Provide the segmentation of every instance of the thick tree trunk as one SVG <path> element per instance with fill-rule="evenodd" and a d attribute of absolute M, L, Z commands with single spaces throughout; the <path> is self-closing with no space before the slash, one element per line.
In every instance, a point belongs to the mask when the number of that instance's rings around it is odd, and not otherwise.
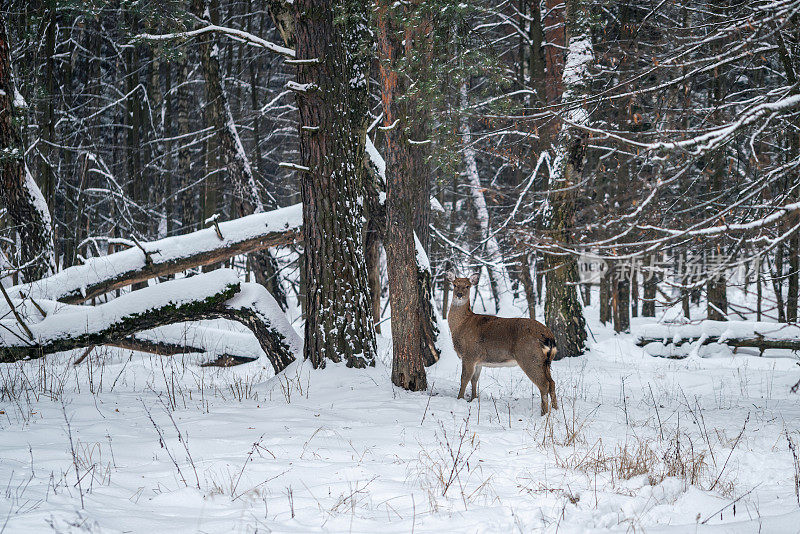
<path fill-rule="evenodd" d="M 573 188 L 580 180 L 585 158 L 587 134 L 571 124 L 588 124 L 588 111 L 578 103 L 589 90 L 589 77 L 588 66 L 593 60 L 593 54 L 587 1 L 583 0 L 567 0 L 566 7 L 567 58 L 563 76 L 564 90 L 562 101 L 570 107 L 566 112 L 568 121 L 561 129 L 556 147 L 550 186 L 549 206 L 546 216 L 546 229 L 554 242 L 570 245 L 573 241 L 572 229 L 575 213 L 575 192 Z M 587 336 L 584 317 L 577 294 L 578 272 L 576 259 L 570 255 L 547 254 L 545 258 L 547 294 L 545 304 L 546 323 L 555 334 L 558 351 L 560 357 L 576 356 L 583 353 Z"/>
<path fill-rule="evenodd" d="M 408 134 L 415 118 L 410 116 L 408 102 L 400 100 L 406 96 L 405 76 L 398 72 L 398 64 L 407 53 L 417 49 L 415 36 L 409 31 L 404 31 L 405 6 L 392 9 L 391 2 L 379 2 L 378 7 L 378 45 L 380 64 L 381 95 L 386 131 L 386 225 L 383 236 L 389 280 L 389 298 L 391 307 L 393 348 L 392 371 L 392 383 L 407 390 L 416 391 L 427 389 L 427 383 L 422 351 L 422 336 L 418 314 L 421 307 L 418 280 L 414 226 L 415 201 L 418 178 L 414 174 L 414 160 Z M 399 40 L 405 40 L 404 47 Z"/>
<path fill-rule="evenodd" d="M 348 366 L 363 367 L 374 363 L 376 346 L 363 246 L 365 182 L 364 154 L 369 113 L 367 95 L 369 75 L 370 24 L 369 19 L 371 4 L 363 0 L 295 0 L 293 4 L 298 74 L 295 88 L 300 116 L 300 145 L 302 160 L 301 190 L 303 203 L 304 271 L 306 282 L 306 300 L 305 355 L 315 367 L 323 367 L 326 361 L 345 361 Z"/>
<path fill-rule="evenodd" d="M 27 168 L 24 158 L 24 151 L 21 138 L 14 120 L 16 92 L 12 77 L 10 47 L 3 17 L 0 17 L 0 200 L 7 210 L 8 219 L 18 237 L 17 261 L 24 279 L 30 281 L 52 274 L 56 268 L 56 262 L 52 227 L 50 215 L 46 201 Z"/>

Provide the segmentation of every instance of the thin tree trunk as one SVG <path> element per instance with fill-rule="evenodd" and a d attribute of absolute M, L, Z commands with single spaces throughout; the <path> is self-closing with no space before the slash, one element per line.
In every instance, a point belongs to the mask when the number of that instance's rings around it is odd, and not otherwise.
<path fill-rule="evenodd" d="M 218 53 L 218 48 L 211 35 L 205 35 L 200 38 L 202 63 L 206 89 L 208 122 L 215 128 L 221 159 L 227 171 L 227 176 L 233 188 L 235 206 L 239 216 L 263 212 L 265 207 L 260 194 L 260 190 L 234 120 L 226 93 L 222 83 Z M 259 251 L 251 260 L 257 282 L 266 287 L 285 311 L 287 305 L 286 296 L 279 279 L 277 262 L 269 251 Z M 193 7 L 195 15 L 201 18 L 214 15 L 216 10 L 208 10 L 208 0 L 193 0 Z M 214 193 L 209 199 L 216 201 L 216 178 L 206 178 L 207 190 Z M 210 217 L 214 213 L 208 212 L 205 217 Z M 277 207 L 276 203 L 272 201 L 272 207 Z"/>
<path fill-rule="evenodd" d="M 497 238 L 490 233 L 489 213 L 480 180 L 475 151 L 472 145 L 472 137 L 468 113 L 469 104 L 467 83 L 463 83 L 460 88 L 461 107 L 460 130 L 462 140 L 465 169 L 465 175 L 470 191 L 471 199 L 479 229 L 479 238 L 484 248 L 487 259 L 494 264 L 486 266 L 494 297 L 496 313 L 510 309 L 513 303 L 510 288 L 510 278 L 504 264 Z"/>
<path fill-rule="evenodd" d="M 644 275 L 643 286 L 642 313 L 642 317 L 655 317 L 655 302 L 658 282 L 655 273 L 651 271 L 647 271 Z M 650 266 L 650 262 L 646 260 L 645 264 Z"/>
<path fill-rule="evenodd" d="M 602 276 L 599 283 L 599 294 L 598 298 L 599 304 L 599 319 L 601 323 L 605 325 L 612 320 L 611 291 L 610 272 L 607 270 Z"/>
<path fill-rule="evenodd" d="M 529 256 L 527 253 L 523 252 L 520 256 L 520 266 L 521 278 L 525 295 L 529 310 L 529 316 L 531 319 L 535 319 L 535 315 L 536 296 L 533 281 L 531 274 L 531 268 Z"/>
<path fill-rule="evenodd" d="M 628 332 L 630 328 L 630 272 L 622 264 L 622 269 L 616 269 L 612 276 L 611 287 L 612 285 L 612 296 L 613 324 L 615 332 Z"/>

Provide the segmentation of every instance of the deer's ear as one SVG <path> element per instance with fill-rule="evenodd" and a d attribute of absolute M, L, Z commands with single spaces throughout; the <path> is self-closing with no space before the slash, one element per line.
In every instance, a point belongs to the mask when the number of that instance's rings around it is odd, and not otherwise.
<path fill-rule="evenodd" d="M 455 279 L 455 273 L 452 271 L 448 271 L 446 274 L 446 278 L 448 282 L 452 283 Z"/>
<path fill-rule="evenodd" d="M 470 277 L 470 282 L 473 286 L 477 286 L 480 278 L 480 272 L 475 272 L 477 273 L 473 273 Z"/>

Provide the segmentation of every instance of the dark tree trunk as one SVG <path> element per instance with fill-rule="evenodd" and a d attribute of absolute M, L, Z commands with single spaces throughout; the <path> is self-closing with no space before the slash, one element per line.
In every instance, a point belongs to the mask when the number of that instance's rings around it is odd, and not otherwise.
<path fill-rule="evenodd" d="M 601 323 L 605 325 L 612 320 L 611 295 L 611 283 L 609 271 L 606 271 L 601 278 L 599 284 L 599 294 L 598 298 L 599 304 L 599 319 Z"/>
<path fill-rule="evenodd" d="M 651 272 L 647 272 L 644 276 L 643 285 L 643 294 L 641 311 L 643 317 L 655 317 L 655 302 L 657 290 L 657 279 L 655 274 Z"/>
<path fill-rule="evenodd" d="M 521 278 L 526 299 L 529 309 L 529 317 L 535 319 L 536 294 L 531 273 L 531 268 L 529 256 L 527 253 L 523 252 L 520 256 L 520 268 Z"/>
<path fill-rule="evenodd" d="M 53 236 L 50 216 L 45 199 L 29 172 L 24 160 L 24 151 L 21 138 L 15 122 L 14 109 L 15 90 L 11 68 L 10 47 L 3 17 L 0 17 L 0 148 L 4 152 L 0 157 L 0 199 L 7 210 L 7 216 L 18 237 L 19 248 L 17 255 L 23 277 L 27 281 L 32 281 L 54 273 L 56 266 Z"/>
<path fill-rule="evenodd" d="M 630 329 L 630 274 L 628 270 L 620 271 L 613 272 L 611 282 L 612 294 L 613 324 L 615 332 L 628 332 Z"/>
<path fill-rule="evenodd" d="M 303 166 L 301 188 L 303 205 L 304 271 L 306 282 L 306 318 L 304 354 L 315 367 L 323 367 L 326 361 L 346 361 L 348 366 L 361 367 L 374 364 L 376 346 L 363 246 L 365 182 L 364 150 L 367 122 L 369 115 L 368 100 L 369 58 L 367 52 L 370 48 L 369 15 L 372 5 L 364 0 L 294 0 L 294 30 L 296 42 L 298 108 L 300 113 L 300 148 Z"/>
<path fill-rule="evenodd" d="M 707 315 L 708 319 L 720 321 L 727 321 L 727 287 L 725 277 L 711 278 L 707 283 L 706 287 L 708 300 Z"/>
<path fill-rule="evenodd" d="M 177 162 L 180 190 L 180 215 L 182 232 L 185 233 L 196 229 L 195 204 L 195 191 L 192 185 L 193 181 L 192 176 L 191 152 L 188 146 L 189 142 L 188 137 L 190 133 L 189 119 L 190 95 L 188 84 L 189 70 L 187 57 L 182 57 L 178 65 L 179 86 L 177 90 L 177 117 L 179 144 Z"/>
<path fill-rule="evenodd" d="M 369 216 L 365 242 L 365 259 L 366 263 L 371 306 L 376 333 L 381 333 L 381 329 L 379 324 L 381 312 L 381 296 L 380 263 L 381 240 L 375 217 Z"/>

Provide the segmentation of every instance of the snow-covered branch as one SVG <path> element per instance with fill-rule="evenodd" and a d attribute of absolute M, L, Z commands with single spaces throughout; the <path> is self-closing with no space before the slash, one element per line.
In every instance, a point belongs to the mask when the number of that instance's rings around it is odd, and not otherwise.
<path fill-rule="evenodd" d="M 222 239 L 218 237 L 215 228 L 208 228 L 184 235 L 170 237 L 155 241 L 141 243 L 146 254 L 137 247 L 107 255 L 88 259 L 85 264 L 68 268 L 50 277 L 10 288 L 9 293 L 13 296 L 23 295 L 39 299 L 47 299 L 70 303 L 79 303 L 108 292 L 138 282 L 183 271 L 190 268 L 217 263 L 230 257 L 292 242 L 299 238 L 302 224 L 302 207 L 298 204 L 268 212 L 255 214 L 218 224 Z"/>
<path fill-rule="evenodd" d="M 245 31 L 237 29 L 210 24 L 200 28 L 188 31 L 163 34 L 140 34 L 135 37 L 137 39 L 153 41 L 158 41 L 183 40 L 210 33 L 220 33 L 228 36 L 237 41 L 250 45 L 266 49 L 291 58 L 295 57 L 294 50 L 276 44 L 261 38 Z"/>

